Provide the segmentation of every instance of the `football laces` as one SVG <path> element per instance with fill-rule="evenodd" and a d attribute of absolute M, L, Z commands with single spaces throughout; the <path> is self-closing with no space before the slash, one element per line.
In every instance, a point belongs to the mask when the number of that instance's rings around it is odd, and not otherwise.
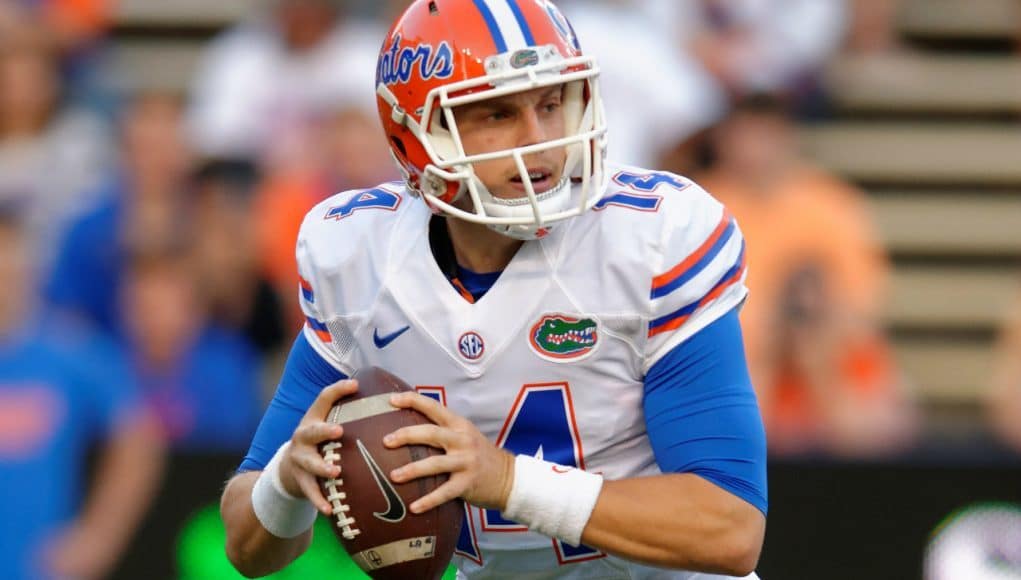
<path fill-rule="evenodd" d="M 361 532 L 355 525 L 355 518 L 349 516 L 350 506 L 344 502 L 347 494 L 341 490 L 344 481 L 340 478 L 331 478 L 326 480 L 324 486 L 328 493 L 326 498 L 331 504 L 336 525 L 340 528 L 343 539 L 352 540 Z M 323 460 L 333 466 L 339 466 L 341 457 L 337 450 L 343 446 L 339 441 L 334 441 L 323 446 Z"/>

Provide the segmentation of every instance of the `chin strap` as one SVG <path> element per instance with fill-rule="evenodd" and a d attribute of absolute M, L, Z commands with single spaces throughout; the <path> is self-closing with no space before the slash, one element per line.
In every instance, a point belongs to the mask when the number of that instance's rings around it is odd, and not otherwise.
<path fill-rule="evenodd" d="M 482 199 L 482 205 L 487 215 L 497 217 L 531 217 L 535 215 L 535 210 L 527 198 L 518 198 L 510 200 L 495 198 L 486 191 L 485 195 Z M 572 181 L 565 175 L 557 186 L 550 190 L 538 195 L 536 199 L 540 215 L 551 215 L 568 209 L 572 201 Z M 552 230 L 555 223 L 509 225 L 491 224 L 487 226 L 494 231 L 512 238 L 525 241 L 544 238 Z"/>

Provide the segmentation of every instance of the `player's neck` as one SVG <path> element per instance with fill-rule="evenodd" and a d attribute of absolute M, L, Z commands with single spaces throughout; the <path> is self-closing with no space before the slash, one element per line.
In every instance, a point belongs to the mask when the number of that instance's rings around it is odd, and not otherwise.
<path fill-rule="evenodd" d="M 458 264 L 474 272 L 483 273 L 502 271 L 511 261 L 523 242 L 500 234 L 483 225 L 448 217 L 447 221 L 450 238 Z"/>

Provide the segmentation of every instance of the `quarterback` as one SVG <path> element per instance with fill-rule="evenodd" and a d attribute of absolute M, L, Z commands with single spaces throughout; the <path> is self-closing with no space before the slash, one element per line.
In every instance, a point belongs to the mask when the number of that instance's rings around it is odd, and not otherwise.
<path fill-rule="evenodd" d="M 447 452 L 389 472 L 395 482 L 449 472 L 448 482 L 408 506 L 416 514 L 460 496 L 467 504 L 454 562 L 462 578 L 693 579 L 753 577 L 764 535 L 767 506 L 765 437 L 745 362 L 737 313 L 746 296 L 744 242 L 733 217 L 698 185 L 677 175 L 605 163 L 606 127 L 600 100 L 597 62 L 584 54 L 567 19 L 547 0 L 415 0 L 395 23 L 379 54 L 376 86 L 382 125 L 405 180 L 338 194 L 308 212 L 297 243 L 300 299 L 308 322 L 296 339 L 276 394 L 244 460 L 224 491 L 221 509 L 227 529 L 227 553 L 238 570 L 255 577 L 283 568 L 307 548 L 316 513 L 332 513 L 315 480 L 340 474 L 317 453 L 317 443 L 339 437 L 342 428 L 323 421 L 332 403 L 358 389 L 349 377 L 359 368 L 379 365 L 417 386 L 417 392 L 393 396 L 391 405 L 417 409 L 436 425 L 403 428 L 386 436 L 385 445 L 428 444 Z"/>

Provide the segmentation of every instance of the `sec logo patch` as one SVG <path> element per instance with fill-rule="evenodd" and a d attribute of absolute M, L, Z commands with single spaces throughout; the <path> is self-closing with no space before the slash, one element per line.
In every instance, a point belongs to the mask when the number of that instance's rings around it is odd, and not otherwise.
<path fill-rule="evenodd" d="M 483 355 L 485 351 L 485 345 L 481 336 L 475 332 L 466 332 L 458 339 L 458 348 L 461 355 L 468 360 L 473 361 L 480 359 Z"/>

